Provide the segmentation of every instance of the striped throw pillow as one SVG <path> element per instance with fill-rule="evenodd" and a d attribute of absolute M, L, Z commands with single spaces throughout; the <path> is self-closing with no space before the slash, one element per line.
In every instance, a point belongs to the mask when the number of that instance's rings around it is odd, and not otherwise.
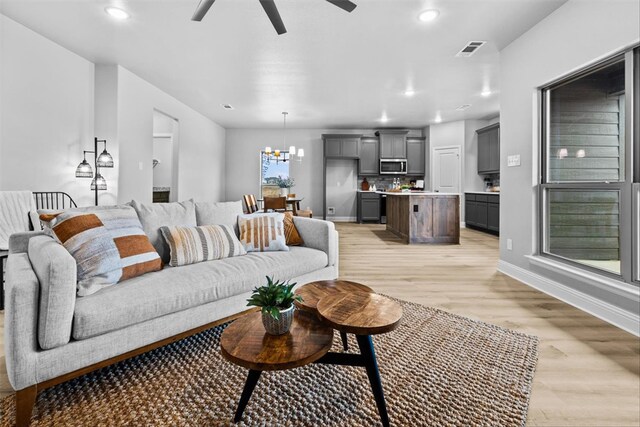
<path fill-rule="evenodd" d="M 247 252 L 287 251 L 289 251 L 286 241 L 284 227 L 284 214 L 280 213 L 266 213 L 262 214 L 238 215 L 238 222 L 241 242 Z"/>
<path fill-rule="evenodd" d="M 160 230 L 170 249 L 170 259 L 169 264 L 172 266 L 181 266 L 206 261 L 215 260 L 247 254 L 241 244 L 238 240 L 232 227 L 225 225 L 208 225 L 206 226 L 162 226 Z"/>
<path fill-rule="evenodd" d="M 134 208 L 124 206 L 115 206 L 111 208 L 101 208 L 93 211 L 70 209 L 48 218 L 50 227 L 45 230 L 62 244 L 74 258 L 77 264 L 78 296 L 90 295 L 107 286 L 153 271 L 162 270 L 162 261 L 143 230 Z"/>

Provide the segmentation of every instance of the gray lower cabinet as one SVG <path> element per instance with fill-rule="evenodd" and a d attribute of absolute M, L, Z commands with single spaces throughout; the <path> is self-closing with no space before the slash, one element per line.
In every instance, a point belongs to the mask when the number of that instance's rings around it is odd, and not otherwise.
<path fill-rule="evenodd" d="M 499 194 L 483 194 L 465 193 L 465 223 L 468 227 L 497 234 L 499 233 Z"/>
<path fill-rule="evenodd" d="M 500 172 L 500 127 L 499 122 L 476 131 L 478 135 L 478 139 L 477 148 L 478 152 L 477 159 L 477 170 L 479 174 L 491 174 Z"/>
<path fill-rule="evenodd" d="M 407 166 L 407 175 L 412 176 L 425 176 L 425 137 L 407 137 L 406 142 Z"/>
<path fill-rule="evenodd" d="M 358 192 L 357 203 L 357 220 L 359 224 L 365 221 L 371 221 L 380 222 L 380 194 L 363 192 Z"/>
<path fill-rule="evenodd" d="M 358 176 L 375 176 L 379 175 L 379 142 L 378 138 L 368 137 L 363 137 L 360 141 L 360 148 L 359 153 L 360 155 L 358 167 Z"/>
<path fill-rule="evenodd" d="M 361 135 L 350 135 L 352 134 L 342 135 L 324 134 L 323 136 L 325 152 L 325 158 L 342 158 L 355 159 L 359 158 L 360 139 Z"/>

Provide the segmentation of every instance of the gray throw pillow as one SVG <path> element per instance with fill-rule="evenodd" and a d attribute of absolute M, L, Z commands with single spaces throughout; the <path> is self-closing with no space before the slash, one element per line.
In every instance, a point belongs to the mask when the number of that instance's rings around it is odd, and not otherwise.
<path fill-rule="evenodd" d="M 136 210 L 145 233 L 165 264 L 168 264 L 170 260 L 170 249 L 160 231 L 160 227 L 167 226 L 197 226 L 195 204 L 193 200 L 181 202 L 143 204 L 133 200 L 130 205 Z"/>
<path fill-rule="evenodd" d="M 239 236 L 237 220 L 238 216 L 243 214 L 243 209 L 242 200 L 237 201 L 227 202 L 195 202 L 197 223 L 198 226 L 213 225 L 226 225 L 232 227 L 235 232 L 236 236 Z"/>

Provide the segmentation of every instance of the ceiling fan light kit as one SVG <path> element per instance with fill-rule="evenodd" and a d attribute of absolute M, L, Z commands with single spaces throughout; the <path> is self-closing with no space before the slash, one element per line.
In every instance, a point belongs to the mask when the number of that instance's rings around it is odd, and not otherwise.
<path fill-rule="evenodd" d="M 272 24 L 278 35 L 283 34 L 287 32 L 286 28 L 282 20 L 274 0 L 259 0 L 260 3 Z M 207 13 L 215 1 L 216 0 L 200 0 L 200 1 L 191 19 L 193 21 L 201 21 Z M 348 0 L 325 0 L 328 2 L 350 13 L 358 6 L 356 4 Z"/>

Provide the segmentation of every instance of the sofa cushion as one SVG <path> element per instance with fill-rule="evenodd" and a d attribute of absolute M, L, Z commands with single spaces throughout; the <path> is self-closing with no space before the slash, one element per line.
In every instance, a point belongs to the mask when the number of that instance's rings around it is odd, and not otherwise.
<path fill-rule="evenodd" d="M 287 246 L 296 246 L 303 245 L 304 242 L 297 229 L 294 223 L 293 218 L 293 212 L 287 210 L 284 214 L 284 229 Z"/>
<path fill-rule="evenodd" d="M 38 341 L 42 349 L 51 349 L 68 343 L 71 336 L 72 321 L 76 297 L 76 263 L 74 259 L 64 247 L 49 236 L 37 236 L 30 239 L 28 245 L 28 253 L 30 261 L 40 284 L 40 294 L 38 322 Z"/>
<path fill-rule="evenodd" d="M 229 225 L 207 225 L 205 226 L 190 227 L 176 226 L 169 227 L 165 226 L 161 227 L 161 231 L 170 248 L 171 257 L 169 265 L 174 266 L 181 266 L 206 261 L 217 260 L 235 256 L 245 255 L 247 253 Z"/>
<path fill-rule="evenodd" d="M 196 202 L 195 204 L 197 224 L 198 226 L 209 225 L 227 225 L 232 227 L 237 237 L 239 235 L 237 217 L 243 214 L 242 200 L 238 201 L 228 202 Z"/>
<path fill-rule="evenodd" d="M 77 264 L 78 296 L 87 296 L 103 288 L 142 274 L 162 269 L 162 263 L 158 254 L 145 235 L 135 210 L 128 206 L 113 206 L 108 209 L 84 210 L 70 209 L 55 215 L 46 231 L 59 241 L 74 258 Z"/>
<path fill-rule="evenodd" d="M 328 258 L 325 252 L 304 247 L 292 247 L 289 252 L 275 252 L 253 253 L 242 256 L 178 267 L 168 267 L 163 270 L 135 278 L 76 301 L 73 328 L 73 337 L 79 340 L 99 335 L 161 316 L 243 293 L 248 293 L 256 286 L 264 284 L 266 275 L 286 281 L 328 266 Z"/>
<path fill-rule="evenodd" d="M 280 213 L 253 213 L 238 216 L 238 222 L 240 233 L 240 240 L 242 244 L 247 252 L 289 251 L 286 241 L 284 227 L 284 214 Z"/>
<path fill-rule="evenodd" d="M 144 231 L 164 263 L 169 263 L 170 259 L 170 249 L 161 234 L 160 227 L 165 226 L 197 226 L 194 200 L 181 202 L 163 203 L 142 204 L 134 200 L 130 205 L 135 209 L 142 224 Z"/>

